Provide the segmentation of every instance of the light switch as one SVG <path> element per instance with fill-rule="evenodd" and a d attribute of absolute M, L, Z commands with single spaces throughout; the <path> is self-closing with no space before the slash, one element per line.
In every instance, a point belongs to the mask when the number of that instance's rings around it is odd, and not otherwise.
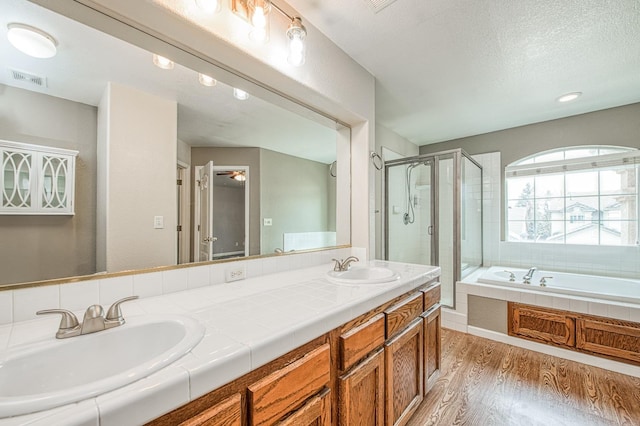
<path fill-rule="evenodd" d="M 154 229 L 163 229 L 164 227 L 164 217 L 162 216 L 154 216 Z"/>
<path fill-rule="evenodd" d="M 264 226 L 272 226 L 272 218 L 264 218 Z"/>

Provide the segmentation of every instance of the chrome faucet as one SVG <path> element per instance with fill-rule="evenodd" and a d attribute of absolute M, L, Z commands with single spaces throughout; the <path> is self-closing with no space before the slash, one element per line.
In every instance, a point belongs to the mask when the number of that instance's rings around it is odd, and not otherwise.
<path fill-rule="evenodd" d="M 106 317 L 104 314 L 104 308 L 100 305 L 92 305 L 86 311 L 82 323 L 79 323 L 76 316 L 70 311 L 63 309 L 57 309 L 43 310 L 36 312 L 37 315 L 50 314 L 61 314 L 62 316 L 59 328 L 56 334 L 56 338 L 61 339 L 92 333 L 119 326 L 125 324 L 125 319 L 123 318 L 120 306 L 124 302 L 137 299 L 139 296 L 131 296 L 119 300 L 113 303 L 107 311 Z"/>
<path fill-rule="evenodd" d="M 335 262 L 333 271 L 337 272 L 343 272 L 349 270 L 351 263 L 360 261 L 357 257 L 353 256 L 349 256 L 349 257 L 343 260 L 333 259 L 331 260 Z"/>
<path fill-rule="evenodd" d="M 526 284 L 530 284 L 533 277 L 533 275 L 537 269 L 536 267 L 531 267 L 527 273 L 527 274 L 523 276 L 523 283 Z"/>

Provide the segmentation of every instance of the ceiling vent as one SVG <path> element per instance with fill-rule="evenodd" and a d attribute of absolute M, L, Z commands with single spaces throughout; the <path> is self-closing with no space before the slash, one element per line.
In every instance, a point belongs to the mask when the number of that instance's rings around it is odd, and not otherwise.
<path fill-rule="evenodd" d="M 396 1 L 397 0 L 365 0 L 365 1 L 373 11 L 374 13 L 378 13 L 379 12 L 383 9 Z"/>
<path fill-rule="evenodd" d="M 10 74 L 12 79 L 17 82 L 28 85 L 33 85 L 41 87 L 47 87 L 47 82 L 45 77 L 37 76 L 39 75 L 32 74 L 22 71 L 11 69 L 9 69 Z"/>

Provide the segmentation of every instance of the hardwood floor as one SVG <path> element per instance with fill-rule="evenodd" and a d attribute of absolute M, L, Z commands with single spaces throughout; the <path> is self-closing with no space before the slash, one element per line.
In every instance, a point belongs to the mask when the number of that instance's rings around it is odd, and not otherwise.
<path fill-rule="evenodd" d="M 485 339 L 449 330 L 442 329 L 442 375 L 410 421 L 407 426 L 440 425 L 507 425 L 523 426 L 543 425 L 547 426 L 640 425 L 640 379 Z"/>

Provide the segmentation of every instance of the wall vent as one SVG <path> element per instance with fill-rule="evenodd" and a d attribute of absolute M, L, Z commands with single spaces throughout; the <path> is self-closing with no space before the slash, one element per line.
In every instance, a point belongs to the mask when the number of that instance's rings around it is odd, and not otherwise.
<path fill-rule="evenodd" d="M 386 7 L 398 0 L 365 0 L 365 1 L 373 11 L 374 13 L 378 13 L 379 12 Z"/>
<path fill-rule="evenodd" d="M 14 81 L 29 85 L 33 85 L 41 87 L 47 87 L 47 83 L 46 78 L 33 74 L 22 71 L 11 69 L 9 70 L 11 77 Z"/>

